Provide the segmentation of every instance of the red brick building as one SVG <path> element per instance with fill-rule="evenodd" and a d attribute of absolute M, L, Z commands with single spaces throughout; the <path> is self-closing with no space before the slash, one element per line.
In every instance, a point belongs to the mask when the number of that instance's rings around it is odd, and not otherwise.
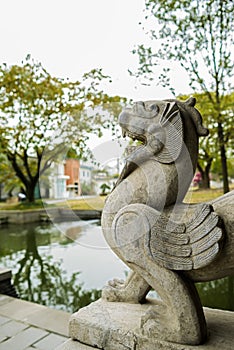
<path fill-rule="evenodd" d="M 80 184 L 79 174 L 80 172 L 80 163 L 78 159 L 77 159 L 70 158 L 66 159 L 64 166 L 64 174 L 68 176 L 70 177 L 68 178 L 66 182 L 67 188 L 71 193 L 71 195 L 78 195 L 80 192 L 80 188 L 79 190 Z"/>

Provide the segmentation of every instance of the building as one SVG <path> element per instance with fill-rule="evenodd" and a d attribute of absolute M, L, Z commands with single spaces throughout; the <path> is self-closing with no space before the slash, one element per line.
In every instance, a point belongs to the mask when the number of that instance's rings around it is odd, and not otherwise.
<path fill-rule="evenodd" d="M 92 182 L 92 167 L 84 164 L 80 164 L 80 161 L 77 159 L 69 158 L 65 160 L 64 170 L 64 174 L 70 177 L 67 180 L 67 190 L 69 193 L 69 198 L 79 196 L 82 194 L 86 194 L 88 187 L 89 189 L 88 193 L 89 192 L 91 188 Z M 83 186 L 83 191 L 82 189 Z"/>
<path fill-rule="evenodd" d="M 69 194 L 67 190 L 67 186 L 66 182 L 68 181 L 69 177 L 69 176 L 64 173 L 64 162 L 60 162 L 62 163 L 54 163 L 53 166 L 52 174 L 50 176 L 50 186 L 49 197 L 52 198 L 59 199 L 68 198 Z"/>
<path fill-rule="evenodd" d="M 81 195 L 82 194 L 87 194 L 86 191 L 89 195 L 92 188 L 92 167 L 84 164 L 80 164 L 80 160 L 73 158 L 68 158 L 64 160 L 57 163 L 52 164 L 47 175 L 40 179 L 40 192 L 43 198 L 47 198 L 62 199 L 73 198 Z M 83 191 L 81 190 L 83 185 Z"/>
<path fill-rule="evenodd" d="M 80 167 L 80 182 L 82 183 L 91 184 L 92 178 L 92 167 L 85 165 L 81 164 Z"/>
<path fill-rule="evenodd" d="M 68 176 L 66 183 L 66 188 L 69 194 L 70 199 L 72 197 L 74 197 L 80 195 L 80 163 L 78 159 L 71 158 L 67 158 L 64 163 L 64 173 L 67 177 Z"/>

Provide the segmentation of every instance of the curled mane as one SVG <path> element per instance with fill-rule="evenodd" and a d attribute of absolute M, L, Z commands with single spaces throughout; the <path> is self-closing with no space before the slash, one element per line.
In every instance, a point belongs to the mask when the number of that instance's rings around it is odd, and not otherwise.
<path fill-rule="evenodd" d="M 190 97 L 190 98 L 183 102 L 175 99 L 171 99 L 165 100 L 171 102 L 173 101 L 174 103 L 175 101 L 179 108 L 180 108 L 186 111 L 191 117 L 193 121 L 197 131 L 197 134 L 200 136 L 207 136 L 209 133 L 208 129 L 203 126 L 202 123 L 202 117 L 199 111 L 194 107 L 196 103 L 196 99 L 194 97 Z"/>

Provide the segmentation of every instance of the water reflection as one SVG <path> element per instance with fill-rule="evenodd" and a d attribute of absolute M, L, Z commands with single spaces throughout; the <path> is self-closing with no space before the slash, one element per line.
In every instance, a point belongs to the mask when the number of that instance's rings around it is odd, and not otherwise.
<path fill-rule="evenodd" d="M 75 310 L 98 298 L 101 295 L 99 289 L 105 284 L 106 280 L 111 278 L 113 273 L 112 268 L 119 274 L 124 275 L 124 266 L 105 245 L 97 221 L 90 223 L 80 222 L 70 223 L 62 223 L 56 226 L 46 224 L 44 225 L 10 225 L 6 227 L 1 227 L 0 261 L 2 265 L 12 269 L 14 277 L 14 284 L 21 298 L 42 304 L 73 312 Z"/>
<path fill-rule="evenodd" d="M 0 251 L 0 264 L 13 270 L 14 284 L 22 299 L 28 300 L 72 312 L 94 300 L 100 296 L 100 290 L 106 282 L 114 277 L 125 278 L 127 267 L 115 256 L 107 245 L 101 233 L 100 223 L 96 220 L 93 221 L 63 222 L 55 225 L 47 224 L 10 225 L 0 227 L 1 240 Z M 206 283 L 198 283 L 197 287 L 203 306 L 226 309 L 234 311 L 234 276 L 223 279 Z"/>

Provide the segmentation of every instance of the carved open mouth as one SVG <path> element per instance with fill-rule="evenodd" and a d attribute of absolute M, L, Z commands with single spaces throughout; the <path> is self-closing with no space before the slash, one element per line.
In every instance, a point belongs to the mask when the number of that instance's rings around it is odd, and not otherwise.
<path fill-rule="evenodd" d="M 134 142 L 136 140 L 141 142 L 145 144 L 146 143 L 146 139 L 144 135 L 140 135 L 132 132 L 122 127 L 122 135 L 124 138 L 127 137 L 131 138 Z"/>

